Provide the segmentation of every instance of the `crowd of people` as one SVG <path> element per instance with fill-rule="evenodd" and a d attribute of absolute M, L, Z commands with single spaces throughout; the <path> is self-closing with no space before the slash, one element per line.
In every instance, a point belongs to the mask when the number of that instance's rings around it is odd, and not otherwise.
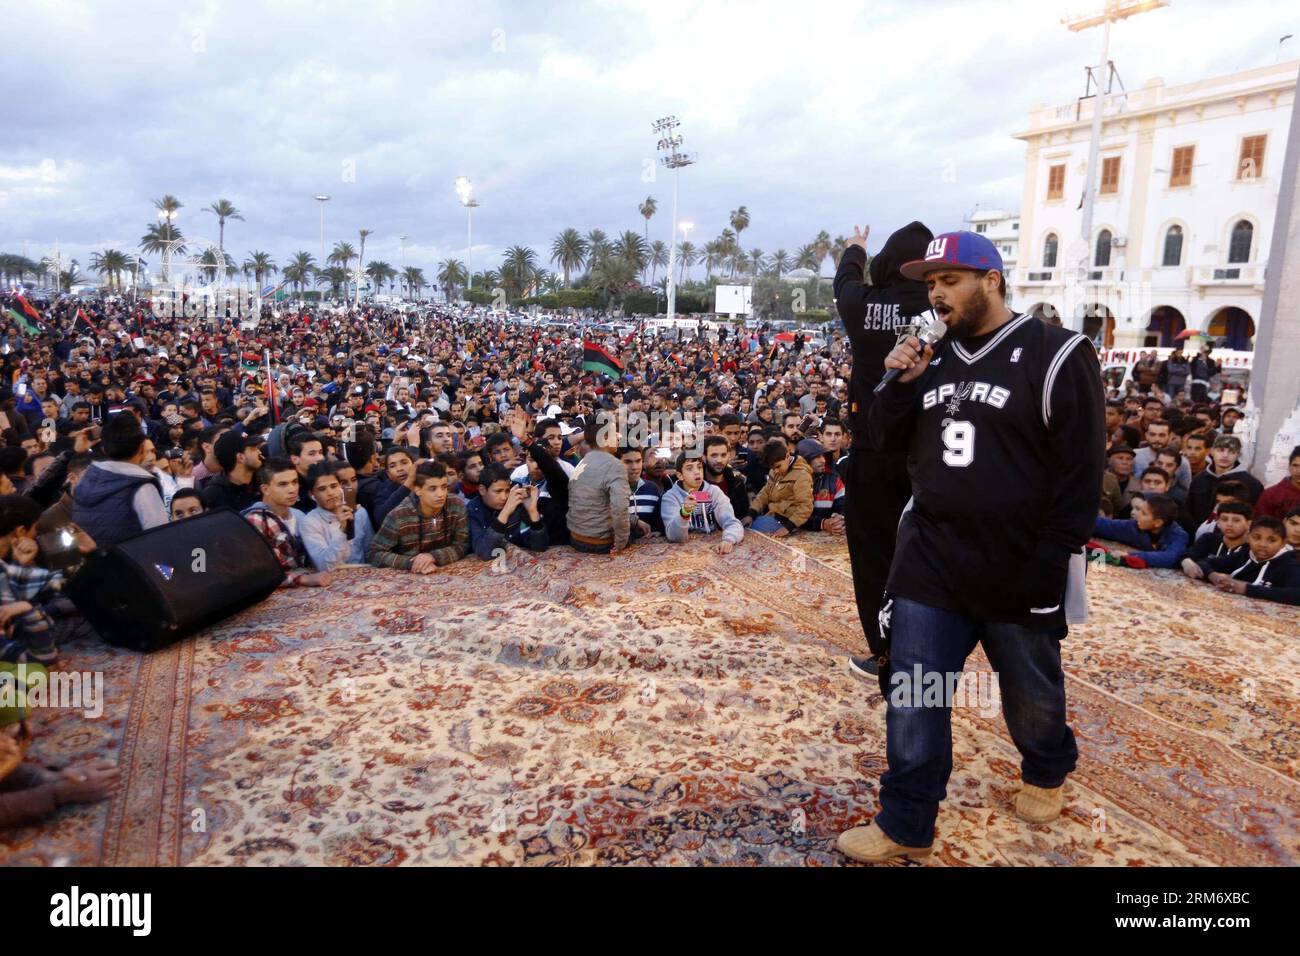
<path fill-rule="evenodd" d="M 573 325 L 520 326 L 468 308 L 266 308 L 256 323 L 154 315 L 145 302 L 2 297 L 10 319 L 0 337 L 0 661 L 55 665 L 61 640 L 87 626 L 60 589 L 87 556 L 146 530 L 225 507 L 240 512 L 272 548 L 284 571 L 284 587 L 330 587 L 341 566 L 364 564 L 427 576 L 461 560 L 489 562 L 514 549 L 535 553 L 558 547 L 614 556 L 654 536 L 676 544 L 698 536 L 723 555 L 742 545 L 748 534 L 844 536 L 849 451 L 857 446 L 849 348 L 838 331 L 816 350 L 800 339 L 782 348 L 769 330 L 744 328 L 677 342 L 639 333 L 602 339 L 623 366 L 616 376 L 584 369 L 584 331 Z M 1133 549 L 1095 545 L 1094 556 L 1135 566 L 1174 568 L 1230 592 L 1300 605 L 1300 448 L 1291 457 L 1289 477 L 1267 489 L 1240 463 L 1239 410 L 1218 405 L 1177 357 L 1107 401 L 1108 460 L 1095 535 Z M 106 795 L 117 782 L 110 768 L 94 765 L 58 773 L 26 772 L 0 780 L 0 824 L 32 819 L 62 802 Z M 19 746 L 18 723 L 0 731 L 0 763 Z"/>

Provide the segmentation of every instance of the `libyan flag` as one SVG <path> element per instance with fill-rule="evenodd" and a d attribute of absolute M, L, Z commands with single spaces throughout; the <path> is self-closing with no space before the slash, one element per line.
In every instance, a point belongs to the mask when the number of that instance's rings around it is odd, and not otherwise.
<path fill-rule="evenodd" d="M 243 352 L 241 355 L 241 371 L 246 375 L 257 376 L 261 363 L 261 356 L 254 352 Z"/>
<path fill-rule="evenodd" d="M 12 308 L 4 309 L 4 316 L 10 321 L 14 322 L 23 334 L 31 335 L 35 335 L 41 332 L 40 328 L 33 323 L 27 316 Z"/>
<path fill-rule="evenodd" d="M 602 346 L 594 342 L 584 341 L 583 346 L 583 353 L 582 370 L 602 373 L 612 378 L 619 378 L 623 370 L 622 363 L 612 354 Z"/>

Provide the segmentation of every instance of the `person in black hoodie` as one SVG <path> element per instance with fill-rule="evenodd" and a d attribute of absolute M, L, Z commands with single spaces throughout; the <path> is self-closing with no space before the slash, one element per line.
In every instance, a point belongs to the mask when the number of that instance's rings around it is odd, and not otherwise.
<path fill-rule="evenodd" d="M 904 453 L 887 451 L 874 447 L 866 419 L 873 400 L 873 390 L 884 375 L 884 357 L 894 348 L 901 330 L 930 308 L 925 282 L 906 279 L 899 270 L 905 262 L 923 258 L 934 234 L 917 220 L 894 232 L 869 264 L 870 284 L 864 282 L 867 234 L 857 227 L 842 256 L 834 281 L 835 302 L 851 344 L 853 358 L 847 418 L 853 439 L 845 469 L 845 527 L 857 607 L 871 656 L 850 658 L 850 669 L 857 675 L 879 675 L 879 658 L 886 650 L 878 621 L 901 514 L 912 493 Z"/>

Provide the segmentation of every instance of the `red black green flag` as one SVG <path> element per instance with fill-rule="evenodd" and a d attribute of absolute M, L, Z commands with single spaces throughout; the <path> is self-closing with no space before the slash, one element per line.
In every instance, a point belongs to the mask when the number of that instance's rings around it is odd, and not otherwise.
<path fill-rule="evenodd" d="M 15 297 L 18 307 L 18 311 L 24 314 L 34 322 L 38 323 L 42 321 L 43 317 L 39 310 L 30 304 L 20 292 Z"/>
<path fill-rule="evenodd" d="M 583 346 L 583 353 L 582 370 L 602 373 L 612 378 L 617 378 L 621 376 L 623 369 L 622 363 L 610 352 L 602 346 L 594 342 L 584 341 Z"/>

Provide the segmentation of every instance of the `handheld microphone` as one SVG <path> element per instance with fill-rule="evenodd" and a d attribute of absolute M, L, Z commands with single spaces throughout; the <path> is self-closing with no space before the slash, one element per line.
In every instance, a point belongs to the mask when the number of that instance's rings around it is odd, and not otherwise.
<path fill-rule="evenodd" d="M 926 322 L 924 326 L 918 331 L 917 336 L 922 344 L 922 353 L 925 345 L 934 346 L 947 334 L 947 326 L 932 309 L 918 316 L 917 320 Z M 873 389 L 873 394 L 879 394 L 892 382 L 901 375 L 904 370 L 897 368 L 890 368 L 886 373 L 878 385 Z"/>

